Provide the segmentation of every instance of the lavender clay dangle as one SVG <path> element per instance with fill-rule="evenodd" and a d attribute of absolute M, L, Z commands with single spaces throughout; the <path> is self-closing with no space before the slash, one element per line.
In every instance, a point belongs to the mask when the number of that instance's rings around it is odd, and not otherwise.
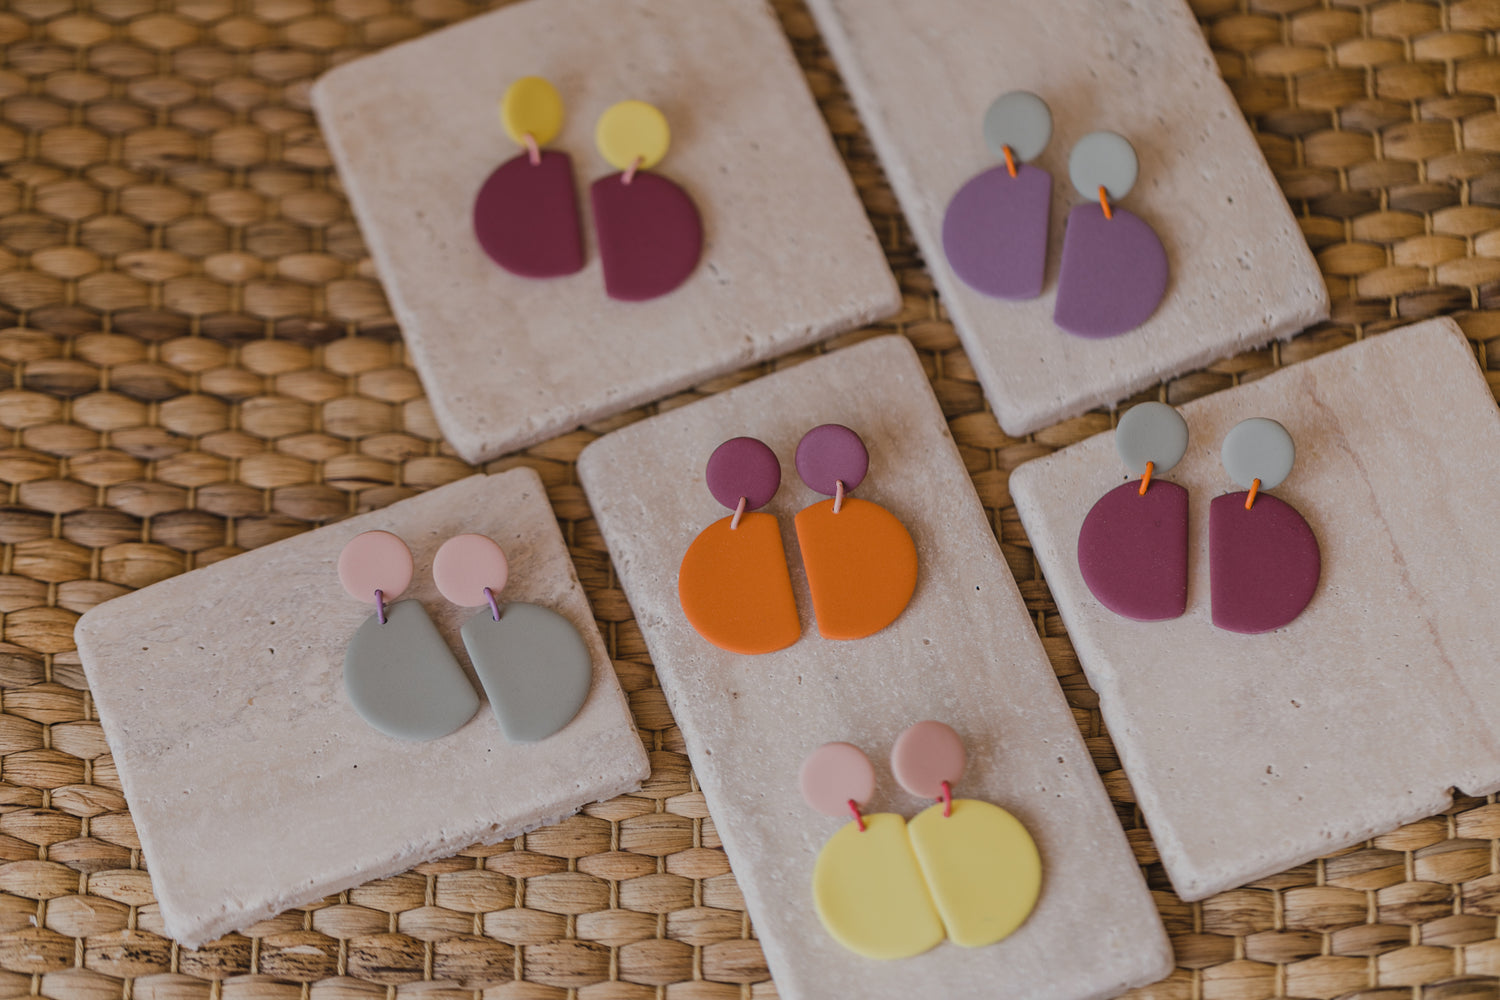
<path fill-rule="evenodd" d="M 1100 131 L 1085 136 L 1074 146 L 1069 163 L 1070 180 L 1086 201 L 1070 212 L 1065 233 L 1053 321 L 1064 331 L 1084 338 L 1103 339 L 1131 331 L 1151 317 L 1165 295 L 1170 273 L 1165 249 L 1154 229 L 1134 213 L 1111 204 L 1127 196 L 1138 176 L 1138 161 L 1131 143 L 1115 133 Z"/>
<path fill-rule="evenodd" d="M 1160 621 L 1182 616 L 1186 607 L 1188 576 L 1188 493 L 1181 485 L 1152 478 L 1173 468 L 1185 454 L 1188 441 L 1187 424 L 1174 408 L 1158 402 L 1147 402 L 1131 408 L 1120 419 L 1115 435 L 1116 449 L 1127 468 L 1141 479 L 1116 487 L 1099 499 L 1084 520 L 1078 539 L 1078 564 L 1085 583 L 1102 605 L 1117 614 L 1138 621 Z"/>
<path fill-rule="evenodd" d="M 1277 487 L 1291 471 L 1296 451 L 1291 436 L 1279 422 L 1265 418 L 1251 418 L 1236 425 L 1225 438 L 1220 457 L 1232 480 L 1248 489 L 1214 498 L 1210 508 L 1210 540 L 1212 619 L 1217 628 L 1243 633 L 1262 633 L 1280 628 L 1295 620 L 1312 600 L 1321 575 L 1321 551 L 1315 536 L 1303 516 L 1292 506 L 1261 491 Z"/>
<path fill-rule="evenodd" d="M 974 176 L 952 197 L 945 214 L 942 233 L 945 254 L 955 274 L 969 287 L 987 296 L 1013 300 L 1034 298 L 1042 292 L 1045 276 L 1052 177 L 1047 171 L 1030 164 L 1045 148 L 1053 131 L 1049 107 L 1035 94 L 1015 90 L 998 98 L 987 111 L 983 130 L 988 145 L 1005 163 Z"/>
<path fill-rule="evenodd" d="M 476 197 L 473 212 L 474 233 L 482 249 L 497 264 L 514 275 L 530 278 L 558 277 L 578 272 L 584 263 L 577 199 L 570 156 L 560 151 L 544 151 L 540 147 L 554 138 L 562 127 L 563 101 L 551 83 L 539 77 L 525 77 L 510 85 L 501 103 L 501 123 L 512 140 L 525 147 L 525 151 L 502 164 L 489 176 Z"/>

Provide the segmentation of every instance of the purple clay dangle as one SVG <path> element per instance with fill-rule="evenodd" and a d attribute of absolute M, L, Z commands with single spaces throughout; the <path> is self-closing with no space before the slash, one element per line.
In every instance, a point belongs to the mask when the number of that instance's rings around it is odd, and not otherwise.
<path fill-rule="evenodd" d="M 1134 330 L 1152 316 L 1165 294 L 1170 274 L 1165 248 L 1155 230 L 1137 215 L 1112 204 L 1126 196 L 1136 181 L 1139 165 L 1129 141 L 1112 132 L 1093 132 L 1079 140 L 1069 159 L 1070 180 L 1086 201 L 1069 213 L 1064 239 L 1053 321 L 1066 332 L 1088 339 L 1110 338 Z"/>
<path fill-rule="evenodd" d="M 525 77 L 513 83 L 501 103 L 502 124 L 512 139 L 527 148 L 492 172 L 478 191 L 473 208 L 473 227 L 480 246 L 497 265 L 515 275 L 528 278 L 546 278 L 570 275 L 582 269 L 584 261 L 577 197 L 570 157 L 566 153 L 541 149 L 562 127 L 562 100 L 550 83 L 539 77 Z"/>
<path fill-rule="evenodd" d="M 1001 95 L 990 107 L 985 115 L 984 132 L 989 147 L 1006 162 L 974 176 L 954 195 L 945 212 L 942 235 L 945 255 L 955 274 L 972 289 L 987 296 L 1011 300 L 1030 299 L 1041 294 L 1045 281 L 1052 175 L 1029 162 L 1041 154 L 1050 139 L 1053 124 L 1048 106 L 1037 96 L 1021 90 Z"/>

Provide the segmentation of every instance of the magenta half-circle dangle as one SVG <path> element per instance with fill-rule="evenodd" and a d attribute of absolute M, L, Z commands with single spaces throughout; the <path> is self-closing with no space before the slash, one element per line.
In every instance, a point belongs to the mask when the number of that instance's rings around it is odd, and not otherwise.
<path fill-rule="evenodd" d="M 1213 624 L 1224 630 L 1249 634 L 1266 632 L 1285 627 L 1301 615 L 1315 595 L 1321 575 L 1321 549 L 1306 519 L 1291 505 L 1262 491 L 1278 486 L 1290 473 L 1296 455 L 1293 440 L 1281 423 L 1265 418 L 1252 418 L 1237 424 L 1226 436 L 1220 457 L 1232 480 L 1249 489 L 1217 497 L 1211 502 L 1209 550 Z"/>
<path fill-rule="evenodd" d="M 1119 615 L 1136 621 L 1159 621 L 1180 617 L 1186 609 L 1188 585 L 1188 492 L 1180 486 L 1153 477 L 1174 467 L 1185 453 L 1189 436 L 1186 423 L 1174 408 L 1154 401 L 1133 407 L 1120 418 L 1115 434 L 1116 449 L 1128 470 L 1141 478 L 1113 488 L 1097 501 L 1081 525 L 1077 549 L 1078 565 L 1085 584 L 1102 606 Z"/>

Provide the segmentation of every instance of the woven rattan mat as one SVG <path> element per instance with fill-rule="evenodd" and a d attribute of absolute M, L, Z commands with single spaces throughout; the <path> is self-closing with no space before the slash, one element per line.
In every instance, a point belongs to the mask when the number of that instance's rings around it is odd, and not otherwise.
<path fill-rule="evenodd" d="M 293 1000 L 486 994 L 504 1000 L 714 1000 L 774 995 L 754 933 L 571 465 L 585 443 L 644 410 L 567 435 L 491 466 L 532 465 L 545 479 L 654 763 L 643 793 L 592 807 L 568 822 L 351 891 L 190 953 L 163 939 L 129 816 L 72 647 L 71 625 L 87 607 L 129 589 L 466 475 L 437 434 L 307 106 L 307 86 L 326 66 L 476 13 L 457 0 L 37 0 L 0 2 L 0 363 L 10 387 L 0 391 L 0 481 L 9 492 L 0 519 L 0 996 Z M 1194 0 L 1222 67 L 1302 221 L 1334 293 L 1334 322 L 1291 343 L 1234 359 L 1160 387 L 1159 398 L 1183 401 L 1408 320 L 1455 312 L 1487 365 L 1500 369 L 1500 315 L 1478 311 L 1500 297 L 1500 0 Z M 797 0 L 777 5 L 900 278 L 906 305 L 889 325 L 916 343 L 1072 705 L 1158 899 L 1181 965 L 1172 978 L 1135 995 L 1162 998 L 1358 997 L 1362 1000 L 1498 1000 L 1500 988 L 1500 804 L 1477 799 L 1346 852 L 1192 906 L 1173 897 L 1005 490 L 1015 464 L 1109 427 L 1108 414 L 1091 414 L 1021 441 L 1003 436 L 990 414 L 817 33 Z M 759 369 L 700 387 L 703 394 L 761 374 Z"/>

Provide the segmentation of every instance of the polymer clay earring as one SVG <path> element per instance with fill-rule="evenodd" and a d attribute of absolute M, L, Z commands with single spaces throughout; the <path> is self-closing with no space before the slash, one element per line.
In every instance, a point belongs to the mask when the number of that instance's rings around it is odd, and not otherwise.
<path fill-rule="evenodd" d="M 498 167 L 483 184 L 473 206 L 473 224 L 476 236 L 487 255 L 502 268 L 521 277 L 544 278 L 575 274 L 584 264 L 577 199 L 570 156 L 564 152 L 540 149 L 561 131 L 563 102 L 550 81 L 534 76 L 519 79 L 508 88 L 500 104 L 500 119 L 508 136 L 526 150 Z"/>
<path fill-rule="evenodd" d="M 845 495 L 862 482 L 868 470 L 868 452 L 859 434 L 841 424 L 824 424 L 807 432 L 796 448 L 795 464 L 802 481 L 815 491 L 834 498 L 805 508 L 795 516 L 795 526 L 819 632 L 825 639 L 856 640 L 876 633 L 894 621 L 908 605 L 916 587 L 918 563 L 916 548 L 908 530 L 893 514 L 877 504 Z"/>
<path fill-rule="evenodd" d="M 678 581 L 679 599 L 687 620 L 700 635 L 715 646 L 740 654 L 761 654 L 785 648 L 799 639 L 801 628 L 777 517 L 755 511 L 770 501 L 780 486 L 780 464 L 772 450 L 756 438 L 738 437 L 722 443 L 708 459 L 705 478 L 713 498 L 735 513 L 711 524 L 698 535 L 681 560 Z"/>
<path fill-rule="evenodd" d="M 945 214 L 942 233 L 945 254 L 955 274 L 972 289 L 988 296 L 1011 300 L 1035 298 L 1044 288 L 1052 181 L 1050 173 L 1029 163 L 1043 152 L 1052 134 L 1052 119 L 1047 105 L 1036 94 L 1014 90 L 996 99 L 985 113 L 983 132 L 988 145 L 1005 163 L 974 176 L 952 197 Z"/>
<path fill-rule="evenodd" d="M 910 843 L 950 941 L 965 947 L 982 947 L 1002 940 L 1026 922 L 1039 897 L 1042 878 L 1041 859 L 1033 838 L 1019 820 L 999 806 L 978 800 L 953 798 L 952 789 L 964 772 L 967 757 L 961 739 L 952 728 L 938 721 L 924 721 L 907 728 L 894 744 L 891 760 L 893 773 L 900 786 L 913 795 L 938 802 L 907 822 Z"/>
<path fill-rule="evenodd" d="M 433 581 L 446 600 L 463 607 L 485 606 L 461 627 L 460 634 L 504 736 L 511 742 L 534 742 L 554 735 L 573 719 L 586 701 L 593 682 L 593 662 L 586 644 L 570 621 L 556 612 L 534 604 L 513 602 L 501 606 L 497 598 L 508 580 L 508 559 L 499 545 L 484 535 L 464 534 L 449 539 L 439 549 L 433 561 Z"/>
<path fill-rule="evenodd" d="M 832 817 L 853 816 L 822 848 L 815 863 L 812 880 L 813 901 L 818 917 L 829 934 L 845 948 L 872 959 L 902 959 L 926 952 L 944 939 L 944 927 L 915 854 L 904 817 L 891 813 L 863 815 L 860 808 L 873 796 L 876 781 L 873 767 L 862 750 L 846 742 L 824 744 L 807 757 L 800 770 L 800 786 L 805 801 L 816 810 Z"/>
<path fill-rule="evenodd" d="M 406 740 L 428 740 L 451 734 L 472 718 L 480 706 L 478 697 L 454 656 L 420 603 L 412 600 L 388 604 L 409 586 L 413 569 L 412 555 L 402 539 L 386 531 L 368 531 L 355 536 L 344 546 L 338 561 L 338 574 L 343 587 L 355 599 L 375 604 L 377 610 L 356 630 L 347 647 L 343 671 L 346 692 L 352 706 L 369 725 L 387 735 Z"/>
<path fill-rule="evenodd" d="M 1237 424 L 1226 436 L 1221 451 L 1222 462 L 1231 479 L 1247 490 L 1218 496 L 1211 502 L 1209 542 L 1212 620 L 1218 628 L 1241 633 L 1260 633 L 1283 627 L 1300 615 L 1312 598 L 1321 575 L 1321 552 L 1315 536 L 1303 516 L 1291 505 L 1262 491 L 1277 487 L 1289 475 L 1295 460 L 1295 444 L 1282 424 L 1267 418 L 1251 418 Z"/>
<path fill-rule="evenodd" d="M 1139 621 L 1159 621 L 1180 617 L 1186 610 L 1188 575 L 1188 493 L 1182 486 L 1152 477 L 1171 470 L 1187 452 L 1188 426 L 1174 408 L 1160 402 L 1147 402 L 1132 407 L 1121 416 L 1115 434 L 1116 450 L 1128 470 L 1141 478 L 1111 489 L 1092 506 L 1080 529 L 1077 551 L 1078 565 L 1085 584 L 1103 606 L 1121 616 Z"/>
<path fill-rule="evenodd" d="M 665 295 L 680 286 L 695 269 L 702 253 L 703 232 L 700 215 L 691 197 L 677 184 L 649 170 L 663 159 L 670 145 L 670 132 L 665 116 L 653 105 L 628 99 L 607 109 L 596 124 L 596 144 L 603 158 L 621 172 L 596 180 L 590 188 L 595 230 L 608 296 L 616 300 L 638 302 Z"/>
<path fill-rule="evenodd" d="M 1053 319 L 1062 330 L 1084 338 L 1101 339 L 1125 333 L 1144 323 L 1154 312 L 1165 294 L 1169 271 L 1165 248 L 1152 226 L 1134 214 L 1111 203 L 1125 198 L 1138 177 L 1138 160 L 1132 145 L 1117 133 L 1103 131 L 1087 134 L 1075 146 L 1068 161 L 1072 185 L 1087 201 L 1071 210 L 1066 226 Z"/>

